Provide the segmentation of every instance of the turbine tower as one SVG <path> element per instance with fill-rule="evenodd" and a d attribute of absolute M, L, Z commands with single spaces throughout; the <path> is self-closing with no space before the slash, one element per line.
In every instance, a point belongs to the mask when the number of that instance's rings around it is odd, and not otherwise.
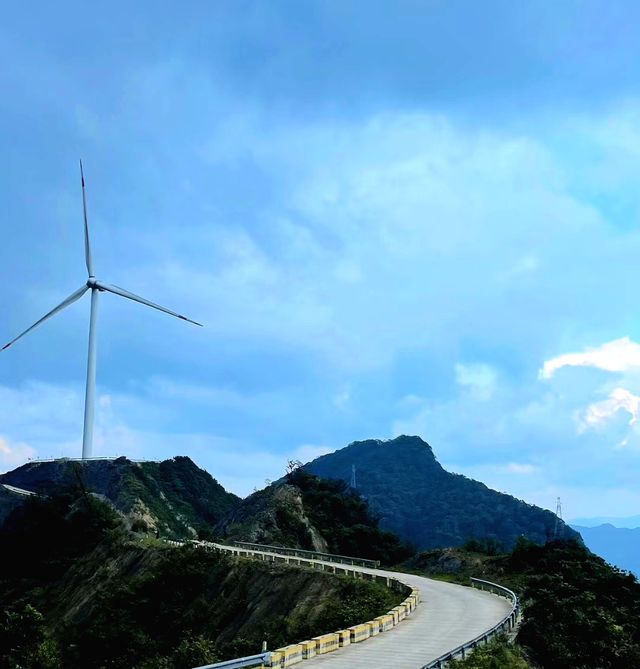
<path fill-rule="evenodd" d="M 84 223 L 85 260 L 88 273 L 88 278 L 85 284 L 26 330 L 2 347 L 4 351 L 13 344 L 41 324 L 81 298 L 87 291 L 91 290 L 91 303 L 89 329 L 88 356 L 85 402 L 83 437 L 82 459 L 90 458 L 92 451 L 95 397 L 96 373 L 96 336 L 98 301 L 99 292 L 108 292 L 129 299 L 199 326 L 200 324 L 186 317 L 154 303 L 117 286 L 104 283 L 95 278 L 91 249 L 87 211 L 85 184 L 82 161 L 80 162 Z"/>

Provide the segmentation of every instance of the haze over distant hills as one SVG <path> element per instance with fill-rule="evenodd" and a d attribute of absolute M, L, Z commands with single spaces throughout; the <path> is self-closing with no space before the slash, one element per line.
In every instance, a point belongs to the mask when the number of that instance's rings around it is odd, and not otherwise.
<path fill-rule="evenodd" d="M 373 512 L 379 515 L 381 527 L 392 531 L 421 549 L 461 545 L 471 538 L 494 539 L 506 549 L 511 548 L 519 536 L 523 535 L 534 541 L 542 543 L 553 537 L 557 517 L 553 513 L 491 489 L 479 482 L 445 471 L 437 461 L 429 444 L 416 436 L 400 436 L 389 441 L 373 440 L 355 442 L 340 450 L 320 457 L 305 465 L 305 469 L 321 477 L 350 481 L 352 465 L 356 466 L 357 489 L 367 500 Z M 580 538 L 576 532 L 563 523 L 561 527 L 564 538 Z"/>
<path fill-rule="evenodd" d="M 591 550 L 619 568 L 633 572 L 636 576 L 640 576 L 640 514 L 626 517 L 601 517 L 579 518 L 569 521 L 571 527 L 580 532 L 587 547 Z"/>
<path fill-rule="evenodd" d="M 594 527 L 587 527 L 572 525 L 573 529 L 579 531 L 587 547 L 592 551 L 619 568 L 633 572 L 636 576 L 640 576 L 640 528 L 620 528 L 607 523 Z"/>
<path fill-rule="evenodd" d="M 640 515 L 633 515 L 635 516 L 621 517 L 603 517 L 577 518 L 567 521 L 571 526 L 592 527 L 608 524 L 618 528 L 630 528 L 628 529 L 640 528 Z"/>

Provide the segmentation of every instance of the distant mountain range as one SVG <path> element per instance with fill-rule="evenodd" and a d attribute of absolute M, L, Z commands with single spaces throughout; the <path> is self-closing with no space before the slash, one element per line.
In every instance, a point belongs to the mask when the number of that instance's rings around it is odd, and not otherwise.
<path fill-rule="evenodd" d="M 353 464 L 356 468 L 356 486 L 380 520 L 380 526 L 391 531 L 420 549 L 462 545 L 470 539 L 493 539 L 504 549 L 510 549 L 521 535 L 541 544 L 553 537 L 557 519 L 553 513 L 491 489 L 479 482 L 447 471 L 438 463 L 430 446 L 418 436 L 400 436 L 389 441 L 373 440 L 355 442 L 340 450 L 320 457 L 305 465 L 305 469 L 321 477 L 350 481 Z M 579 538 L 579 534 L 563 523 L 561 528 L 564 538 Z"/>
<path fill-rule="evenodd" d="M 571 526 L 592 527 L 608 524 L 618 528 L 627 528 L 629 529 L 640 528 L 640 515 L 633 515 L 635 516 L 621 517 L 603 517 L 581 518 L 577 518 L 567 521 Z"/>
<path fill-rule="evenodd" d="M 587 527 L 572 525 L 573 529 L 579 531 L 586 545 L 590 550 L 599 555 L 612 564 L 622 569 L 633 572 L 635 576 L 640 577 L 640 528 L 631 529 L 615 527 L 608 523 L 593 527 Z"/>

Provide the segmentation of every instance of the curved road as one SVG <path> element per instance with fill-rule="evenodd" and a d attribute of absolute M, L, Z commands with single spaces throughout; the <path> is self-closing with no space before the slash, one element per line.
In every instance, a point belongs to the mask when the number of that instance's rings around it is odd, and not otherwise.
<path fill-rule="evenodd" d="M 329 669 L 373 669 L 379 667 L 393 667 L 397 669 L 418 669 L 429 662 L 480 635 L 502 620 L 511 611 L 511 602 L 488 592 L 413 575 L 388 572 L 383 572 L 421 590 L 422 601 L 413 613 L 392 630 L 369 639 L 365 642 L 348 646 L 335 653 L 319 656 L 307 661 L 304 666 L 320 666 Z"/>
<path fill-rule="evenodd" d="M 429 662 L 484 633 L 502 620 L 511 611 L 512 605 L 505 599 L 485 591 L 435 580 L 415 575 L 354 566 L 348 569 L 392 577 L 420 590 L 422 600 L 413 613 L 391 630 L 380 634 L 361 643 L 348 646 L 337 651 L 306 660 L 300 666 L 327 669 L 374 669 L 386 667 L 397 669 L 419 669 Z M 238 551 L 237 547 L 217 545 L 224 550 Z M 313 560 L 332 566 L 342 566 L 335 563 Z M 264 551 L 268 555 L 279 555 Z"/>

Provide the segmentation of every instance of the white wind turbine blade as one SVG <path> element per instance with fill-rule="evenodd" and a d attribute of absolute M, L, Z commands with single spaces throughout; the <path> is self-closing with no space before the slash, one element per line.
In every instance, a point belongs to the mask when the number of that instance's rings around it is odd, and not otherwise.
<path fill-rule="evenodd" d="M 91 251 L 89 231 L 86 200 L 85 183 L 83 171 L 82 161 L 80 160 L 81 179 L 82 187 L 83 210 L 84 218 L 85 255 L 86 264 L 89 276 L 92 277 L 94 276 L 92 257 Z"/>
<path fill-rule="evenodd" d="M 202 324 L 192 320 L 186 317 L 152 302 L 114 285 L 106 284 L 96 280 L 94 286 L 100 290 L 109 292 L 132 300 L 161 311 L 178 318 L 202 327 Z"/>
<path fill-rule="evenodd" d="M 1 348 L 2 351 L 8 348 L 14 343 L 41 324 L 56 314 L 82 297 L 89 288 L 85 285 L 67 298 L 43 317 L 30 327 Z"/>

